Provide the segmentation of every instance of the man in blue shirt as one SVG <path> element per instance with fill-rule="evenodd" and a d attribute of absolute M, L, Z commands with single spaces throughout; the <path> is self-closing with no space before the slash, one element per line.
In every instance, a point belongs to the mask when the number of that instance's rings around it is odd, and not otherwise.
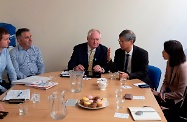
<path fill-rule="evenodd" d="M 26 28 L 20 28 L 22 29 L 18 29 L 16 33 L 16 37 L 19 44 L 14 48 L 10 51 L 10 55 L 12 60 L 13 65 L 17 74 L 17 78 L 20 79 L 26 78 L 27 77 L 36 75 L 44 73 L 44 69 L 45 69 L 43 60 L 40 49 L 37 47 L 32 45 L 32 40 L 30 32 L 30 30 Z"/>
<path fill-rule="evenodd" d="M 4 71 L 5 69 L 7 73 L 8 73 L 10 81 L 12 81 L 17 80 L 16 73 L 11 61 L 11 60 L 8 49 L 7 48 L 10 42 L 9 38 L 9 34 L 8 31 L 2 28 L 0 28 L 0 94 L 1 94 L 6 91 L 6 90 L 10 88 L 11 83 L 7 84 L 9 83 L 7 83 L 3 80 L 2 79 L 2 75 Z"/>

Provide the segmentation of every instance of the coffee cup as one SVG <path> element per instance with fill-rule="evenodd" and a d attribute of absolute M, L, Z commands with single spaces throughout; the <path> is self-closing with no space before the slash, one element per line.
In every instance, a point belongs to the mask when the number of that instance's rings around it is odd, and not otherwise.
<path fill-rule="evenodd" d="M 98 85 L 100 90 L 105 90 L 108 84 L 105 82 L 99 82 Z"/>

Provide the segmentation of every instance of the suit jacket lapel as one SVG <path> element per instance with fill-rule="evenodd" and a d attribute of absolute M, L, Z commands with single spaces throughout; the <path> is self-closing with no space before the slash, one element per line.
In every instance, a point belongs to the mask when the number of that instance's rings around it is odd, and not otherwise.
<path fill-rule="evenodd" d="M 82 54 L 83 61 L 85 61 L 87 68 L 88 66 L 88 48 L 87 43 L 85 43 Z"/>

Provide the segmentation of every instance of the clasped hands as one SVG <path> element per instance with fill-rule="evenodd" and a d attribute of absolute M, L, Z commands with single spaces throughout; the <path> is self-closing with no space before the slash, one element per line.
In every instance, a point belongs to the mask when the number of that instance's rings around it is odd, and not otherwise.
<path fill-rule="evenodd" d="M 121 79 L 122 78 L 129 79 L 129 75 L 127 73 L 119 71 L 119 78 Z"/>
<path fill-rule="evenodd" d="M 99 72 L 104 73 L 104 69 L 99 65 L 97 65 L 93 67 L 94 72 Z M 74 68 L 75 71 L 84 71 L 85 69 L 83 65 L 80 64 L 75 67 Z"/>
<path fill-rule="evenodd" d="M 163 102 L 166 102 L 165 98 L 165 94 L 163 90 L 159 91 L 161 92 L 154 91 L 156 90 L 151 89 L 154 95 L 159 97 Z"/>

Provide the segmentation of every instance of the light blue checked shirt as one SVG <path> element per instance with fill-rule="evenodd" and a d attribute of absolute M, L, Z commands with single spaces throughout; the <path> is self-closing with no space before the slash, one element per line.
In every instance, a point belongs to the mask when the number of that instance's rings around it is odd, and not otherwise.
<path fill-rule="evenodd" d="M 25 50 L 19 45 L 17 46 L 10 51 L 10 55 L 12 60 L 13 65 L 17 74 L 18 79 L 22 79 L 28 77 L 26 76 L 31 76 L 40 74 L 44 73 L 44 68 L 45 70 L 44 64 L 41 53 L 40 49 L 38 47 L 32 46 L 27 50 Z"/>
<path fill-rule="evenodd" d="M 8 74 L 11 81 L 13 81 L 17 80 L 16 73 L 11 61 L 11 60 L 8 49 L 6 48 L 2 49 L 2 52 L 0 52 L 0 82 L 2 82 L 2 75 L 4 71 L 5 69 Z M 6 91 L 6 89 L 0 85 L 0 88 L 2 92 Z"/>

